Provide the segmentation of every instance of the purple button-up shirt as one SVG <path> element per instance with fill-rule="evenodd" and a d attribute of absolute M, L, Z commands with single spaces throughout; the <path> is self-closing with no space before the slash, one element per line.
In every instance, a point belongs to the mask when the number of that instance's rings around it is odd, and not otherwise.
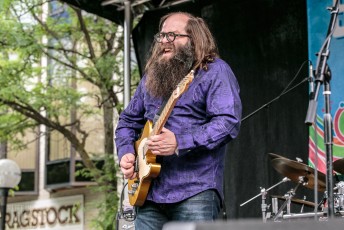
<path fill-rule="evenodd" d="M 157 158 L 157 162 L 161 163 L 161 170 L 159 176 L 153 180 L 147 199 L 159 203 L 172 203 L 181 201 L 205 190 L 215 189 L 223 199 L 223 179 L 225 144 L 238 135 L 240 124 L 242 108 L 239 92 L 239 86 L 234 74 L 226 62 L 218 58 L 214 62 L 209 64 L 207 71 L 201 70 L 197 71 L 194 78 L 187 91 L 181 95 L 166 123 L 165 127 L 175 133 L 177 141 L 179 154 Z M 143 127 L 147 120 L 152 120 L 162 104 L 162 100 L 151 97 L 144 88 L 146 77 L 143 77 L 132 99 L 126 109 L 121 113 L 116 131 L 116 143 L 119 161 L 124 154 L 135 152 L 133 144 L 137 139 Z"/>

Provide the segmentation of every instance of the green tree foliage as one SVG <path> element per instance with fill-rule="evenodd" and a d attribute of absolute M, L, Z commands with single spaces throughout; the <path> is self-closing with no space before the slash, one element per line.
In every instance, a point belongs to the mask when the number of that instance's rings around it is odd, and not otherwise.
<path fill-rule="evenodd" d="M 0 14 L 0 141 L 5 141 L 19 148 L 25 148 L 25 143 L 18 142 L 16 135 L 30 129 L 35 130 L 40 125 L 45 125 L 50 130 L 57 131 L 68 140 L 79 155 L 90 174 L 101 185 L 108 196 L 117 197 L 116 190 L 116 183 L 114 163 L 107 160 L 103 170 L 98 170 L 92 160 L 92 153 L 87 151 L 86 144 L 89 140 L 89 131 L 85 129 L 85 121 L 93 117 L 101 117 L 99 124 L 104 130 L 104 155 L 112 155 L 114 151 L 114 129 L 113 124 L 114 116 L 122 106 L 118 97 L 123 93 L 123 75 L 122 71 L 123 43 L 123 34 L 121 27 L 105 19 L 84 12 L 78 9 L 56 1 L 26 0 L 2 0 Z M 136 85 L 139 79 L 137 68 L 132 76 L 132 84 Z M 55 14 L 47 13 L 46 9 L 54 9 Z M 114 218 L 110 214 L 109 219 Z"/>

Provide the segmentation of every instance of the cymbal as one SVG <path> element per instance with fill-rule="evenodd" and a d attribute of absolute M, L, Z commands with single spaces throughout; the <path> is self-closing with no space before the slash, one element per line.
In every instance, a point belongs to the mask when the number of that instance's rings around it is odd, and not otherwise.
<path fill-rule="evenodd" d="M 274 153 L 268 153 L 270 160 L 272 160 L 278 158 L 286 158 L 284 157 Z"/>
<path fill-rule="evenodd" d="M 300 199 L 295 198 L 291 198 L 291 202 L 293 202 L 298 204 L 302 204 L 310 207 L 314 207 L 316 206 L 315 203 L 308 201 Z M 282 200 L 286 200 L 286 197 L 278 195 L 271 195 L 272 198 L 277 198 Z"/>
<path fill-rule="evenodd" d="M 335 171 L 341 174 L 344 174 L 344 158 L 337 160 L 334 162 L 333 163 L 333 167 L 334 171 Z"/>
<path fill-rule="evenodd" d="M 291 180 L 297 183 L 301 183 L 300 178 L 301 177 L 303 177 L 305 183 L 302 183 L 302 185 L 308 188 L 313 189 L 314 187 L 315 177 L 314 179 L 315 170 L 312 168 L 302 163 L 284 158 L 276 158 L 271 161 L 272 165 L 278 172 L 287 177 Z M 322 192 L 326 190 L 326 176 L 322 173 L 318 171 L 318 191 Z"/>

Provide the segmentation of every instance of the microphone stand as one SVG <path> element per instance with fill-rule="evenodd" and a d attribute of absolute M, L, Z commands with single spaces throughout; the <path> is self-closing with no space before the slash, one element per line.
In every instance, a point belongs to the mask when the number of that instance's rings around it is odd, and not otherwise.
<path fill-rule="evenodd" d="M 331 220 L 334 216 L 334 209 L 333 186 L 333 179 L 332 175 L 333 169 L 333 153 L 332 146 L 333 148 L 332 118 L 330 112 L 330 84 L 331 74 L 328 66 L 327 61 L 329 57 L 329 48 L 332 35 L 334 31 L 335 26 L 339 10 L 338 3 L 339 5 L 339 0 L 337 0 L 334 7 L 330 7 L 331 13 L 331 18 L 325 41 L 320 50 L 318 57 L 316 70 L 315 77 L 315 90 L 313 95 L 311 96 L 305 122 L 308 125 L 312 125 L 315 121 L 316 117 L 317 101 L 321 83 L 324 87 L 323 90 L 325 105 L 325 112 L 323 117 L 324 131 L 324 142 L 326 149 L 326 166 L 327 164 L 326 182 L 328 197 L 328 216 Z"/>

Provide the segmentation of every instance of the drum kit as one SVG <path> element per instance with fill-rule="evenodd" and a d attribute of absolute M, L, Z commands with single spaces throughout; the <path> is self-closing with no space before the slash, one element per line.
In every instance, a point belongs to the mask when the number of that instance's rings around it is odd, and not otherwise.
<path fill-rule="evenodd" d="M 323 173 L 303 163 L 301 159 L 296 158 L 296 162 L 287 158 L 273 153 L 268 153 L 272 166 L 276 171 L 284 176 L 284 177 L 281 181 L 267 189 L 261 187 L 261 192 L 239 206 L 243 206 L 259 196 L 262 200 L 261 207 L 263 222 L 271 221 L 278 222 L 285 220 L 309 218 L 315 218 L 319 220 L 325 220 L 328 218 L 327 211 L 327 202 L 326 177 Z M 338 181 L 334 189 L 334 206 L 336 217 L 344 217 L 344 181 Z M 299 186 L 311 189 L 316 189 L 325 194 L 319 204 L 303 199 L 298 199 L 294 197 Z M 283 196 L 279 195 L 271 195 L 271 205 L 266 202 L 268 191 L 287 181 L 291 181 L 297 183 L 296 187 L 292 188 L 285 194 Z M 333 162 L 333 170 L 340 174 L 344 174 L 344 158 Z M 303 205 L 302 206 L 300 213 L 291 213 L 291 204 Z M 313 208 L 314 212 L 303 212 L 303 207 L 308 207 Z M 277 201 L 283 201 L 282 205 L 278 208 L 279 202 Z"/>

